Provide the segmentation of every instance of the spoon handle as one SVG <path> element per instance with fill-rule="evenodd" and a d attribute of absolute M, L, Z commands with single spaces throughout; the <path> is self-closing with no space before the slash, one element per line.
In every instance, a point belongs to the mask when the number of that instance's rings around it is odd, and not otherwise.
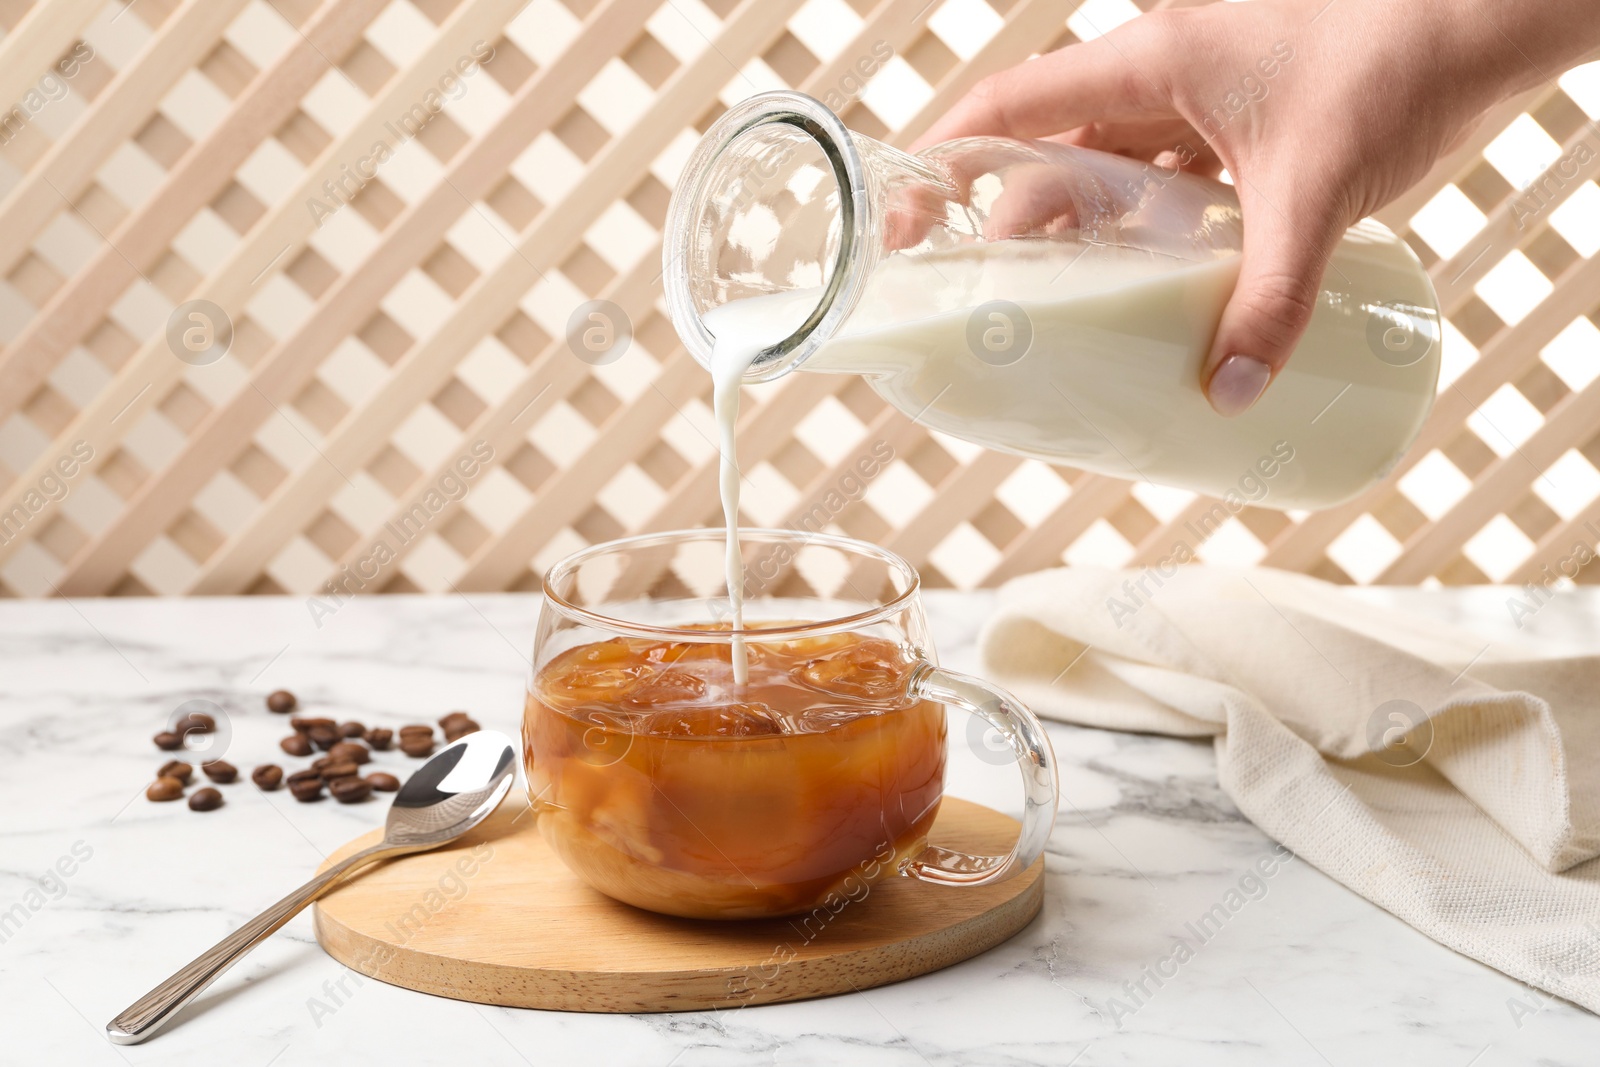
<path fill-rule="evenodd" d="M 170 1021 L 179 1010 L 258 944 L 273 933 L 350 872 L 390 853 L 407 850 L 379 844 L 356 853 L 318 875 L 271 906 L 220 941 L 127 1008 L 107 1025 L 106 1034 L 116 1044 L 135 1044 L 145 1040 Z"/>

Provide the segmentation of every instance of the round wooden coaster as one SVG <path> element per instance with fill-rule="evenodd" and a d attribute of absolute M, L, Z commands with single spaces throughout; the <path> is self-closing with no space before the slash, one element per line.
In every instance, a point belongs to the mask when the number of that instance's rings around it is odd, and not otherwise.
<path fill-rule="evenodd" d="M 722 922 L 672 918 L 621 905 L 584 885 L 545 845 L 524 805 L 510 800 L 481 827 L 449 848 L 402 857 L 362 873 L 315 905 L 316 936 L 329 954 L 352 969 L 391 984 L 468 1001 L 543 1009 L 623 1013 L 700 1010 L 810 998 L 887 984 L 952 965 L 1000 944 L 1026 926 L 1043 906 L 1043 859 L 1011 881 L 980 887 L 945 887 L 905 878 L 889 878 L 837 912 L 777 919 Z M 1018 832 L 1016 821 L 980 805 L 946 797 L 930 837 L 932 843 L 973 853 L 1000 853 L 1010 848 Z M 330 863 L 379 840 L 378 831 L 351 842 L 329 859 Z"/>

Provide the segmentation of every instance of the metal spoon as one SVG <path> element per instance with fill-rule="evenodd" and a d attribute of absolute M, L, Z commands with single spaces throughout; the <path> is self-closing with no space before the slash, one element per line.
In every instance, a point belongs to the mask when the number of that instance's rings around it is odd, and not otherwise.
<path fill-rule="evenodd" d="M 514 780 L 515 752 L 507 736 L 482 730 L 447 746 L 416 771 L 397 793 L 387 817 L 384 839 L 378 844 L 351 855 L 266 909 L 129 1007 L 106 1026 L 107 1037 L 115 1044 L 139 1044 L 169 1022 L 179 1010 L 258 944 L 351 873 L 377 860 L 428 850 L 453 841 L 484 820 L 505 798 Z"/>

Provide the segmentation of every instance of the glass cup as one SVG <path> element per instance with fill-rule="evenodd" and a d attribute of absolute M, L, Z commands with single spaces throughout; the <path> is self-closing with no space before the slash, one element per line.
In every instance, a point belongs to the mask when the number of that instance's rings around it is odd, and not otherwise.
<path fill-rule="evenodd" d="M 1013 877 L 1039 858 L 1054 822 L 1058 786 L 1052 747 L 1034 714 L 1001 688 L 936 665 L 914 567 L 892 553 L 854 539 L 786 530 L 740 530 L 745 560 L 745 630 L 751 674 L 743 686 L 733 683 L 721 530 L 699 529 L 633 537 L 589 547 L 556 564 L 547 574 L 524 719 L 524 750 L 530 799 L 542 834 L 568 867 L 599 891 L 640 908 L 686 917 L 732 919 L 801 913 L 834 900 L 859 899 L 872 883 L 895 874 L 947 885 L 981 885 Z M 945 705 L 986 719 L 1016 755 L 1026 796 L 1019 839 L 1006 855 L 972 855 L 927 843 L 943 791 L 946 738 Z"/>

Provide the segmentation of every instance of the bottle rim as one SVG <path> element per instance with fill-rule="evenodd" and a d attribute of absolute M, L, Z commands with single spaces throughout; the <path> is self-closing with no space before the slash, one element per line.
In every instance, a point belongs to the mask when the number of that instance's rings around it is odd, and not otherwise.
<path fill-rule="evenodd" d="M 663 284 L 669 316 L 687 350 L 702 366 L 710 366 L 714 336 L 707 329 L 690 293 L 689 256 L 717 162 L 737 140 L 764 126 L 789 125 L 809 135 L 828 161 L 839 195 L 840 231 L 837 251 L 817 306 L 792 334 L 759 352 L 743 379 L 749 382 L 768 381 L 788 373 L 812 355 L 853 310 L 865 286 L 870 266 L 862 252 L 875 220 L 866 165 L 852 135 L 835 113 L 820 101 L 797 91 L 781 90 L 754 95 L 728 109 L 705 133 L 687 162 L 669 204 L 663 248 Z"/>

